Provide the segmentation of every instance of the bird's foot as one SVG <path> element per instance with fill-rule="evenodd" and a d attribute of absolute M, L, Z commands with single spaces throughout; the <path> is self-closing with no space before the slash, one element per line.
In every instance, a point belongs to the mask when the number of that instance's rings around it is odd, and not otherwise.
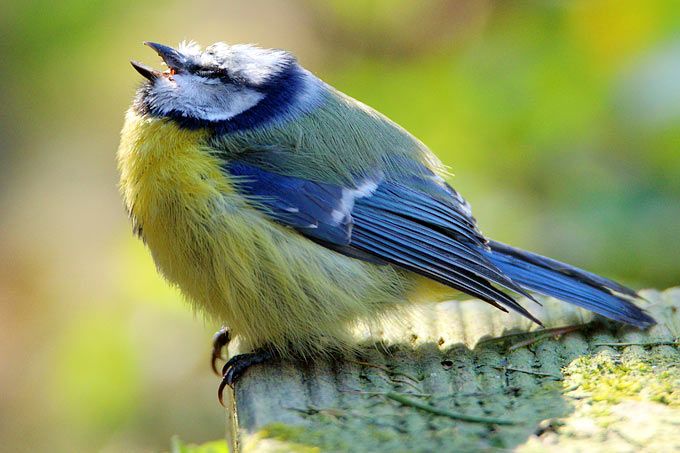
<path fill-rule="evenodd" d="M 222 351 L 225 346 L 227 346 L 231 339 L 229 330 L 225 327 L 222 327 L 213 337 L 213 345 L 211 361 L 211 367 L 215 374 L 221 376 L 217 369 L 217 361 L 222 359 Z"/>
<path fill-rule="evenodd" d="M 234 356 L 225 364 L 222 370 L 222 379 L 218 391 L 218 399 L 223 406 L 223 394 L 224 388 L 228 385 L 233 387 L 235 383 L 249 367 L 266 362 L 275 358 L 275 354 L 269 349 L 261 348 L 251 353 L 247 353 Z"/>

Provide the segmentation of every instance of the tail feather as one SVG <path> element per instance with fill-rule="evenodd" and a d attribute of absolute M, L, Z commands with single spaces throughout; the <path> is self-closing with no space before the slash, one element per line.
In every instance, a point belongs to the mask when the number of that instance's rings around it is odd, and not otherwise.
<path fill-rule="evenodd" d="M 539 293 L 557 298 L 589 310 L 611 319 L 644 328 L 656 324 L 655 320 L 630 301 L 641 298 L 635 291 L 613 281 L 566 264 L 494 241 L 490 241 L 488 257 L 497 267 L 522 287 Z"/>

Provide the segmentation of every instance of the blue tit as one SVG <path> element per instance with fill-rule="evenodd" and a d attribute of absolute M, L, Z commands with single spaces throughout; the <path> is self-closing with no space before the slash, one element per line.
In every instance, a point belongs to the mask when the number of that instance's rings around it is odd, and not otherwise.
<path fill-rule="evenodd" d="M 557 261 L 489 240 L 479 230 L 468 203 L 446 182 L 444 165 L 421 141 L 377 111 L 331 87 L 302 67 L 290 52 L 218 43 L 203 49 L 191 42 L 176 49 L 159 44 L 145 43 L 159 54 L 169 69 L 162 72 L 133 61 L 132 65 L 145 79 L 127 113 L 118 152 L 121 192 L 136 234 L 146 243 L 162 276 L 178 287 L 195 308 L 229 328 L 217 341 L 216 351 L 230 337 L 239 337 L 243 345 L 254 352 L 233 357 L 225 366 L 222 387 L 233 384 L 248 367 L 276 356 L 309 358 L 353 349 L 351 329 L 359 323 L 374 321 L 407 304 L 450 299 L 462 293 L 482 300 L 502 310 L 513 310 L 540 324 L 518 301 L 518 295 L 532 300 L 531 292 L 552 296 L 617 321 L 644 328 L 655 321 L 633 303 L 639 296 L 635 291 L 613 281 Z"/>

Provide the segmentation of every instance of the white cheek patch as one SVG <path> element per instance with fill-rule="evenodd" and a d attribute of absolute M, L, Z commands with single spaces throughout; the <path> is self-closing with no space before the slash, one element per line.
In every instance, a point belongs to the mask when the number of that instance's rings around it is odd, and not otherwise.
<path fill-rule="evenodd" d="M 366 180 L 355 189 L 343 189 L 341 199 L 337 208 L 333 210 L 331 214 L 333 220 L 336 224 L 340 224 L 344 218 L 350 215 L 354 206 L 355 200 L 369 196 L 377 189 L 379 181 L 371 180 Z"/>
<path fill-rule="evenodd" d="M 255 106 L 266 96 L 255 90 L 226 83 L 220 80 L 206 78 L 189 74 L 175 74 L 172 80 L 162 77 L 157 80 L 153 88 L 150 103 L 151 107 L 163 114 L 167 114 L 173 111 L 179 112 L 184 116 L 210 121 L 220 121 L 227 120 Z"/>

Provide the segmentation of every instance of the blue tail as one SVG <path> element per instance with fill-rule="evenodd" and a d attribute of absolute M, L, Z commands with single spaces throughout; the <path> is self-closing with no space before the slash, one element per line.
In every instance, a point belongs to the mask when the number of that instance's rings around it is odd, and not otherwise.
<path fill-rule="evenodd" d="M 494 241 L 489 241 L 491 250 L 488 254 L 489 259 L 504 273 L 523 288 L 560 299 L 584 308 L 611 319 L 643 328 L 656 324 L 655 320 L 629 300 L 640 298 L 636 292 L 615 282 L 566 264 Z"/>

